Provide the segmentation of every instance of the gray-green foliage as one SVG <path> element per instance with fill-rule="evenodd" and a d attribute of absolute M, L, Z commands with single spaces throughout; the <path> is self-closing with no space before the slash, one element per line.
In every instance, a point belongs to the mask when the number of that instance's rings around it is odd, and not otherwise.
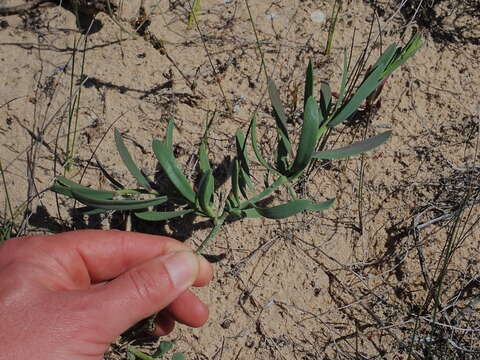
<path fill-rule="evenodd" d="M 169 184 L 156 184 L 143 173 L 134 162 L 119 132 L 115 130 L 115 141 L 117 149 L 125 165 L 138 184 L 139 188 L 126 190 L 119 182 L 115 181 L 116 191 L 94 190 L 75 183 L 63 177 L 58 178 L 51 190 L 77 200 L 86 206 L 85 211 L 90 214 L 110 210 L 129 210 L 141 219 L 151 221 L 162 221 L 191 214 L 212 219 L 214 226 L 211 232 L 200 247 L 199 251 L 216 235 L 227 217 L 246 218 L 262 217 L 274 219 L 282 219 L 306 211 L 323 211 L 334 205 L 334 198 L 319 203 L 306 199 L 299 199 L 291 187 L 301 176 L 314 159 L 343 159 L 372 150 L 387 141 L 391 135 L 389 131 L 339 149 L 327 150 L 318 148 L 327 131 L 333 127 L 341 124 L 358 111 L 359 107 L 381 86 L 389 75 L 409 58 L 420 46 L 422 40 L 416 34 L 404 49 L 391 44 L 370 69 L 355 92 L 346 96 L 346 83 L 348 69 L 346 59 L 339 96 L 335 102 L 328 83 L 321 83 L 319 103 L 315 98 L 313 65 L 309 64 L 306 72 L 303 122 L 298 143 L 293 145 L 286 112 L 274 81 L 268 79 L 268 89 L 277 131 L 277 145 L 272 164 L 265 159 L 258 143 L 256 116 L 252 117 L 247 137 L 240 128 L 235 135 L 236 155 L 232 165 L 230 188 L 225 193 L 216 188 L 214 176 L 208 157 L 208 148 L 205 135 L 199 147 L 199 182 L 197 187 L 193 186 L 175 159 L 173 149 L 173 121 L 169 122 L 164 140 L 153 140 L 153 151 L 163 172 L 169 180 Z M 256 158 L 267 174 L 263 190 L 257 190 L 254 184 L 247 143 L 249 137 Z M 286 188 L 292 200 L 279 205 L 265 208 L 259 204 L 279 188 Z M 166 203 L 174 206 L 175 211 L 158 211 L 151 208 Z"/>

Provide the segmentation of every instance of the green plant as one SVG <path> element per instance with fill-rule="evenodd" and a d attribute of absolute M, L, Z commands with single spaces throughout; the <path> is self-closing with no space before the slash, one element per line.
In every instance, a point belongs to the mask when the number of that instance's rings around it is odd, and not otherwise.
<path fill-rule="evenodd" d="M 334 4 L 333 4 L 331 16 L 330 21 L 330 26 L 329 26 L 327 42 L 325 50 L 325 55 L 328 56 L 330 55 L 333 42 L 333 38 L 338 18 L 339 15 L 342 8 L 342 0 L 335 0 Z"/>
<path fill-rule="evenodd" d="M 199 0 L 194 0 L 192 5 L 191 6 L 189 2 L 190 7 L 190 11 L 188 19 L 188 25 L 187 23 L 188 28 L 191 28 L 196 22 L 196 20 L 200 14 L 201 6 L 201 1 Z"/>
<path fill-rule="evenodd" d="M 173 347 L 174 343 L 171 341 L 161 341 L 156 351 L 151 355 L 146 354 L 132 346 L 128 346 L 127 351 L 127 360 L 134 360 L 138 358 L 142 360 L 151 360 L 160 359 L 164 358 L 167 354 Z M 171 360 L 183 360 L 186 358 L 182 352 L 177 352 L 172 354 Z"/>
<path fill-rule="evenodd" d="M 199 147 L 198 155 L 200 180 L 197 187 L 192 186 L 175 159 L 173 151 L 173 121 L 169 121 L 164 140 L 153 140 L 153 151 L 162 170 L 168 179 L 167 184 L 157 184 L 142 173 L 131 157 L 118 130 L 115 130 L 115 141 L 117 149 L 126 167 L 138 183 L 139 188 L 128 189 L 115 180 L 111 182 L 115 190 L 95 190 L 78 184 L 64 177 L 57 178 L 52 190 L 77 200 L 87 206 L 83 209 L 87 215 L 113 210 L 130 210 L 138 218 L 149 221 L 162 221 L 191 214 L 211 219 L 214 227 L 196 251 L 201 252 L 217 234 L 228 218 L 252 218 L 261 217 L 273 219 L 283 219 L 304 211 L 323 211 L 334 205 L 334 198 L 318 203 L 297 196 L 292 186 L 302 177 L 305 170 L 314 159 L 343 159 L 372 150 L 387 141 L 391 135 L 389 131 L 338 149 L 316 151 L 319 143 L 323 143 L 323 136 L 332 128 L 341 124 L 357 111 L 359 107 L 383 82 L 388 75 L 410 57 L 405 55 L 409 48 L 399 48 L 392 44 L 378 59 L 356 91 L 349 96 L 345 96 L 346 86 L 346 69 L 344 74 L 339 96 L 334 104 L 331 89 L 326 82 L 321 86 L 319 105 L 315 99 L 313 66 L 310 61 L 306 71 L 303 122 L 295 152 L 287 122 L 287 117 L 276 86 L 272 79 L 268 79 L 268 89 L 277 131 L 277 146 L 272 163 L 265 159 L 258 144 L 256 116 L 252 118 L 247 135 L 240 129 L 235 133 L 236 155 L 232 165 L 230 188 L 226 191 L 216 188 L 213 172 L 208 157 L 208 146 L 205 135 Z M 265 170 L 264 187 L 259 192 L 254 185 L 247 148 L 248 136 L 257 160 Z M 280 188 L 284 188 L 290 196 L 290 201 L 271 207 L 265 207 L 260 204 Z M 158 211 L 151 208 L 167 203 L 174 206 L 175 211 Z"/>

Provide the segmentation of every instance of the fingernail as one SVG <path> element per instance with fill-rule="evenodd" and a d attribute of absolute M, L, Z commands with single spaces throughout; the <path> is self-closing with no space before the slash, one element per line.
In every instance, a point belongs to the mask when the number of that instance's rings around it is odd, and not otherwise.
<path fill-rule="evenodd" d="M 178 252 L 174 253 L 169 256 L 164 260 L 164 264 L 168 272 L 172 282 L 176 289 L 185 289 L 192 285 L 195 280 L 198 271 L 199 265 L 199 261 L 196 255 L 191 252 L 186 251 L 184 252 Z"/>

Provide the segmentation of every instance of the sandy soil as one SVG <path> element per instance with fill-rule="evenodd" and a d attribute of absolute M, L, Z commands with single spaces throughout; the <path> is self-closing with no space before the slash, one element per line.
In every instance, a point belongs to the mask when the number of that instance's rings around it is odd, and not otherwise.
<path fill-rule="evenodd" d="M 428 296 L 428 281 L 433 278 L 447 236 L 446 221 L 439 221 L 413 232 L 413 226 L 429 222 L 458 206 L 468 187 L 464 182 L 472 175 L 478 188 L 479 168 L 465 170 L 474 164 L 479 126 L 480 44 L 480 11 L 476 2 L 436 1 L 432 11 L 420 11 L 412 25 L 415 0 L 398 13 L 394 1 L 346 1 L 338 22 L 331 56 L 324 55 L 329 23 L 313 23 L 311 13 L 319 9 L 329 14 L 333 1 L 278 1 L 251 1 L 250 7 L 270 75 L 274 78 L 293 119 L 302 103 L 303 75 L 309 58 L 314 62 L 317 84 L 327 79 L 338 90 L 344 52 L 354 40 L 353 59 L 358 56 L 366 44 L 371 23 L 374 18 L 373 35 L 383 34 L 373 56 L 390 43 L 407 41 L 416 23 L 424 37 L 424 48 L 389 80 L 381 96 L 382 105 L 368 129 L 369 136 L 391 128 L 395 136 L 385 145 L 365 156 L 363 198 L 359 214 L 360 157 L 333 163 L 317 170 L 303 191 L 310 199 L 338 198 L 335 208 L 321 214 L 303 214 L 283 221 L 245 220 L 228 224 L 207 251 L 223 258 L 216 265 L 216 279 L 209 288 L 197 292 L 210 305 L 211 321 L 201 329 L 178 328 L 169 338 L 176 340 L 176 350 L 184 351 L 188 359 L 406 359 L 410 343 L 420 355 L 430 335 L 429 313 L 420 312 Z M 225 174 L 234 151 L 234 132 L 238 127 L 247 128 L 252 112 L 258 107 L 259 129 L 264 146 L 269 147 L 275 138 L 261 62 L 245 1 L 203 0 L 198 29 L 187 27 L 188 9 L 187 1 L 146 1 L 144 6 L 151 21 L 149 30 L 164 43 L 162 52 L 141 38 L 134 39 L 103 13 L 97 14 L 94 34 L 89 35 L 85 50 L 73 14 L 59 7 L 42 8 L 23 15 L 0 17 L 0 157 L 15 208 L 30 198 L 28 222 L 22 225 L 25 233 L 47 233 L 82 227 L 124 228 L 126 219 L 119 215 L 91 219 L 71 216 L 72 201 L 45 191 L 62 171 L 67 129 L 67 113 L 74 43 L 81 40 L 76 60 L 74 92 L 81 91 L 74 169 L 67 176 L 97 189 L 110 187 L 94 160 L 127 185 L 135 186 L 115 150 L 112 127 L 120 129 L 132 154 L 147 174 L 155 174 L 156 164 L 151 148 L 151 138 L 163 137 L 169 117 L 175 118 L 176 155 L 188 174 L 193 172 L 196 152 L 208 118 L 216 110 L 216 117 L 208 140 L 213 163 Z M 450 316 L 455 317 L 478 295 L 479 245 L 480 234 L 477 228 L 465 239 L 452 260 L 442 298 Z M 196 245 L 206 236 L 210 223 L 185 220 L 155 227 L 134 221 L 133 230 L 165 233 Z M 331 143 L 344 144 L 360 138 L 365 124 L 353 123 L 335 132 Z M 120 23 L 131 32 L 141 1 L 125 2 L 118 13 Z M 106 358 L 124 358 L 127 341 L 149 348 L 154 342 L 149 338 L 119 339 Z M 475 333 L 456 331 L 440 325 L 459 348 L 475 348 Z M 457 354 L 455 346 L 442 340 L 443 333 L 436 339 L 444 354 Z M 84 78 L 80 76 L 81 55 L 85 55 Z M 479 324 L 475 318 L 469 318 L 469 329 Z M 419 318 L 417 336 L 411 335 Z M 0 201 L 4 204 L 5 192 L 0 191 Z M 460 329 L 466 324 L 459 321 L 454 325 Z"/>

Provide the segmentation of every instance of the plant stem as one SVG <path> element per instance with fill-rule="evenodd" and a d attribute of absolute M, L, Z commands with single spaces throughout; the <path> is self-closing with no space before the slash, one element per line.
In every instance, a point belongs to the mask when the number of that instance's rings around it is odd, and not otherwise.
<path fill-rule="evenodd" d="M 211 240 L 216 237 L 216 236 L 220 230 L 224 223 L 224 222 L 228 215 L 228 214 L 229 213 L 224 210 L 222 215 L 214 220 L 215 224 L 214 226 L 206 238 L 197 249 L 196 252 L 197 254 L 201 254 L 202 250 L 207 246 L 210 241 Z"/>

